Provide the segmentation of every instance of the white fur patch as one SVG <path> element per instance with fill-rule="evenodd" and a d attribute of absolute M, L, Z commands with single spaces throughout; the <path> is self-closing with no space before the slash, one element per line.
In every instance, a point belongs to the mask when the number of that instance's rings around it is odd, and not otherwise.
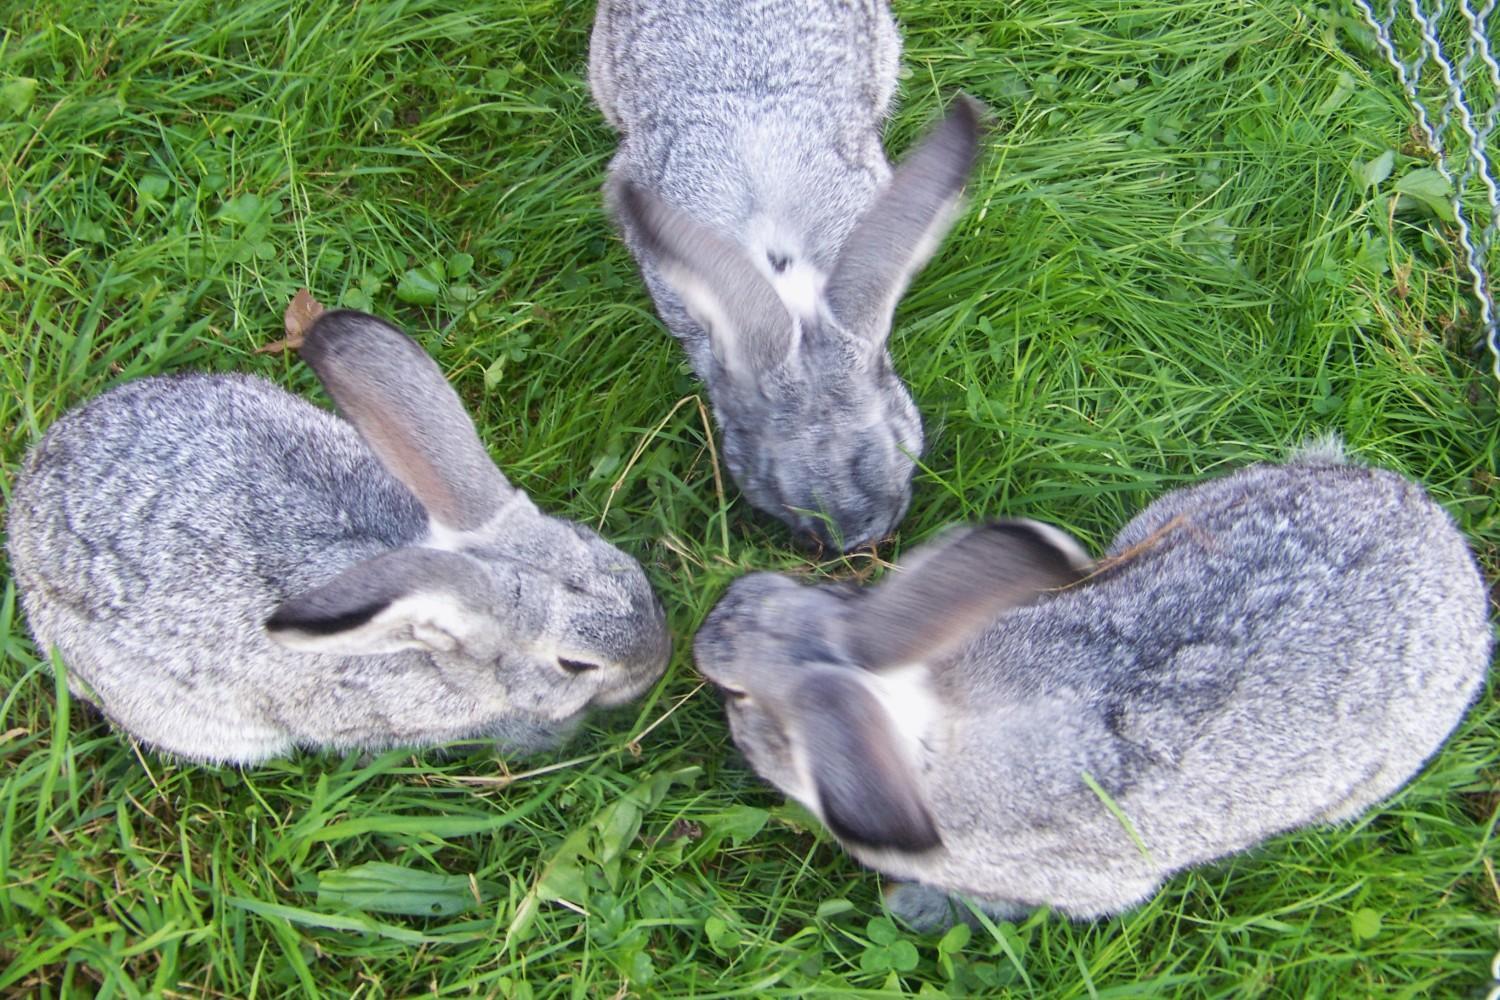
<path fill-rule="evenodd" d="M 806 262 L 799 261 L 789 264 L 781 273 L 770 273 L 771 282 L 778 295 L 791 313 L 800 318 L 817 316 L 826 276 Z"/>
<path fill-rule="evenodd" d="M 815 791 L 815 785 L 811 771 L 811 762 L 805 747 L 797 744 L 793 750 L 792 757 L 795 773 L 794 782 L 781 790 L 788 797 L 795 800 L 826 825 L 826 820 L 822 811 L 821 804 Z"/>
<path fill-rule="evenodd" d="M 1335 431 L 1323 431 L 1306 439 L 1291 449 L 1287 461 L 1293 464 L 1348 464 L 1349 460 L 1342 437 Z"/>
<path fill-rule="evenodd" d="M 800 236 L 779 226 L 767 216 L 755 216 L 747 225 L 746 246 L 753 262 L 771 283 L 778 296 L 793 316 L 799 319 L 817 317 L 827 276 L 808 261 Z M 779 272 L 772 263 L 773 259 L 784 261 L 784 266 Z"/>
<path fill-rule="evenodd" d="M 521 512 L 516 510 L 518 504 L 529 513 L 537 513 L 528 496 L 520 490 L 514 488 L 511 495 L 505 498 L 497 509 L 483 525 L 471 530 L 459 530 L 443 524 L 429 514 L 427 538 L 420 544 L 425 547 L 448 552 L 462 552 L 471 545 L 484 543 L 495 535 L 494 525 L 498 520 L 515 518 Z"/>
<path fill-rule="evenodd" d="M 921 759 L 924 745 L 936 734 L 942 708 L 931 687 L 929 670 L 924 665 L 916 664 L 890 670 L 866 673 L 861 679 L 881 703 L 891 722 L 892 730 L 905 742 L 907 758 L 914 763 Z"/>

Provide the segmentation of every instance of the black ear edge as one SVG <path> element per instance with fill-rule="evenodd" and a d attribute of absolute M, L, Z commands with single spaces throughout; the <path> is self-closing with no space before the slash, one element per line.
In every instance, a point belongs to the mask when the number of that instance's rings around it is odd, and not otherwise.
<path fill-rule="evenodd" d="M 957 119 L 965 128 L 967 133 L 977 137 L 988 129 L 988 109 L 983 102 L 964 91 L 959 91 L 950 103 L 948 115 Z"/>
<path fill-rule="evenodd" d="M 986 130 L 985 121 L 987 110 L 979 100 L 961 92 L 951 103 L 943 118 L 930 128 L 917 144 L 897 165 L 897 174 L 921 174 L 935 184 L 936 191 L 946 198 L 955 199 L 961 195 L 978 161 L 982 136 Z"/>
<path fill-rule="evenodd" d="M 1085 552 L 1062 531 L 1037 521 L 1007 518 L 983 522 L 974 529 L 981 538 L 1011 547 L 1019 554 L 1024 556 L 1041 578 L 1048 578 L 1055 581 L 1049 589 L 1063 587 L 1081 580 L 1091 571 L 1092 565 Z"/>
<path fill-rule="evenodd" d="M 944 143 L 953 155 L 951 160 L 953 168 L 948 180 L 952 190 L 956 195 L 965 186 L 978 160 L 981 138 L 985 131 L 986 108 L 980 101 L 965 93 L 961 93 L 956 96 L 939 128 L 951 133 Z"/>
<path fill-rule="evenodd" d="M 373 328 L 386 337 L 388 343 L 402 345 L 402 349 L 413 352 L 430 362 L 432 358 L 416 341 L 394 324 L 373 315 L 351 309 L 334 309 L 323 312 L 307 329 L 297 353 L 308 363 L 314 366 L 331 355 L 358 352 L 362 341 L 369 343 Z"/>
<path fill-rule="evenodd" d="M 800 728 L 819 809 L 826 825 L 839 839 L 860 846 L 917 853 L 942 846 L 937 826 L 921 799 L 919 788 L 899 745 L 901 737 L 893 731 L 884 707 L 854 674 L 838 669 L 813 672 L 797 686 L 796 701 L 805 721 Z"/>
<path fill-rule="evenodd" d="M 292 600 L 282 604 L 265 622 L 264 626 L 270 634 L 297 633 L 318 636 L 328 636 L 351 630 L 366 624 L 390 605 L 391 601 L 377 601 L 332 613 L 318 613 L 318 608 L 308 606 L 316 602 Z"/>
<path fill-rule="evenodd" d="M 661 216 L 666 207 L 659 198 L 638 183 L 623 176 L 616 176 L 606 185 L 605 196 L 607 208 L 621 226 L 628 229 L 644 246 L 647 251 L 656 256 L 675 256 L 660 234 Z"/>
<path fill-rule="evenodd" d="M 403 598 L 419 591 L 440 592 L 454 597 L 472 593 L 483 579 L 467 572 L 475 565 L 467 555 L 417 545 L 394 549 L 354 564 L 323 584 L 284 600 L 264 623 L 271 635 L 295 633 L 314 636 L 327 636 L 361 627 Z"/>
<path fill-rule="evenodd" d="M 881 804 L 872 800 L 857 807 L 832 799 L 819 787 L 819 797 L 825 823 L 839 840 L 867 848 L 895 850 L 907 853 L 919 853 L 942 847 L 942 841 L 935 824 L 925 809 L 915 813 L 877 813 Z"/>

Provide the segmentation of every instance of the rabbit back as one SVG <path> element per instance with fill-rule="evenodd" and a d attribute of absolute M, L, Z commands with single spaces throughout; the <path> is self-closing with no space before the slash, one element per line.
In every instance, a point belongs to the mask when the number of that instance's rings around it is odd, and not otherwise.
<path fill-rule="evenodd" d="M 17 570 L 53 592 L 66 580 L 78 581 L 77 589 L 56 596 L 102 621 L 165 617 L 195 580 L 205 608 L 306 585 L 330 566 L 413 541 L 426 533 L 426 515 L 413 496 L 378 463 L 348 423 L 253 376 L 191 374 L 138 379 L 113 389 L 58 419 L 33 449 L 18 480 L 10 527 Z M 149 604 L 167 593 L 172 604 Z"/>
<path fill-rule="evenodd" d="M 772 0 L 751 5 L 732 2 L 600 0 L 590 43 L 590 89 L 606 120 L 631 144 L 651 135 L 650 143 L 634 146 L 637 162 L 661 168 L 688 156 L 670 145 L 672 135 L 732 135 L 742 122 L 781 116 L 795 129 L 819 107 L 825 113 L 809 123 L 845 123 L 863 152 L 885 165 L 877 143 L 869 148 L 865 132 L 885 120 L 894 98 L 902 42 L 887 4 L 881 0 Z M 820 133 L 789 132 L 799 145 Z M 734 152 L 734 145 L 704 151 Z"/>
<path fill-rule="evenodd" d="M 993 899 L 1050 904 L 1082 918 L 1117 912 L 1147 896 L 1168 873 L 1243 849 L 1295 826 L 1352 818 L 1408 781 L 1454 729 L 1483 683 L 1491 648 L 1484 587 L 1472 555 L 1452 520 L 1420 487 L 1392 473 L 1353 466 L 1295 462 L 1284 466 L 1259 466 L 1163 497 L 1126 526 L 1109 550 L 1120 562 L 1092 584 L 1011 613 L 969 648 L 949 684 L 980 710 L 956 728 L 943 764 L 931 763 L 933 805 L 949 848 L 933 867 L 910 866 L 908 877 Z M 1115 815 L 1106 798 L 1127 816 L 1134 833 Z"/>
<path fill-rule="evenodd" d="M 610 170 L 642 184 L 718 232 L 737 234 L 756 260 L 792 261 L 826 275 L 855 223 L 890 173 L 879 134 L 893 99 L 900 53 L 900 38 L 886 4 L 873 0 L 843 3 L 790 0 L 752 5 L 721 3 L 709 8 L 684 0 L 664 4 L 602 1 L 599 6 L 591 47 L 590 80 L 605 118 L 620 131 L 620 145 Z M 628 224 L 624 231 L 668 328 L 685 342 L 700 373 L 708 370 L 702 331 L 658 273 Z"/>

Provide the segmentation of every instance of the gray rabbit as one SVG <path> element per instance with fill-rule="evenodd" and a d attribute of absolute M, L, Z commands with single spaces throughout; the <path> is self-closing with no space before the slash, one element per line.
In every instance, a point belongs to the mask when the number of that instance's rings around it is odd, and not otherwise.
<path fill-rule="evenodd" d="M 35 445 L 15 485 L 9 522 L 9 556 L 33 635 L 44 656 L 55 647 L 69 671 L 70 688 L 126 731 L 159 749 L 197 761 L 250 763 L 286 754 L 295 747 L 382 748 L 486 737 L 522 753 L 564 738 L 589 706 L 620 703 L 643 692 L 664 670 L 670 645 L 662 611 L 638 563 L 583 526 L 543 515 L 491 462 L 458 398 L 430 357 L 398 329 L 360 312 L 324 312 L 307 333 L 301 350 L 348 422 L 258 379 L 239 375 L 188 374 L 131 381 L 64 415 Z"/>
<path fill-rule="evenodd" d="M 900 35 L 884 0 L 771 0 L 751 5 L 727 0 L 600 0 L 591 42 L 589 76 L 595 100 L 620 139 L 606 196 L 666 325 L 683 344 L 711 399 L 730 472 L 752 505 L 783 520 L 801 535 L 846 551 L 892 532 L 909 505 L 915 461 L 923 446 L 920 418 L 886 350 L 896 302 L 948 229 L 978 148 L 980 106 L 964 97 L 892 175 L 879 134 L 892 102 L 900 52 Z"/>
<path fill-rule="evenodd" d="M 906 922 L 925 928 L 951 920 L 950 894 L 968 896 L 996 918 L 1011 918 L 1044 903 L 1075 919 L 1114 914 L 1148 898 L 1170 873 L 1246 848 L 1292 827 L 1351 819 L 1401 787 L 1444 742 L 1484 683 L 1491 647 L 1484 582 L 1458 529 L 1420 487 L 1393 473 L 1346 464 L 1326 446 L 1302 451 L 1286 465 L 1259 465 L 1161 497 L 1129 524 L 1097 567 L 1059 530 L 1024 520 L 959 528 L 918 549 L 875 587 L 805 586 L 766 572 L 737 579 L 696 636 L 695 657 L 703 674 L 724 691 L 733 737 L 757 772 L 811 809 L 857 859 L 900 881 L 887 902 Z"/>

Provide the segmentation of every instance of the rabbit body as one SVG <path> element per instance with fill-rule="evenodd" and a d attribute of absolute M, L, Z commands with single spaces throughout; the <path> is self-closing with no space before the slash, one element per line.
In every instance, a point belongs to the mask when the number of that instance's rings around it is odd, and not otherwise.
<path fill-rule="evenodd" d="M 600 0 L 591 43 L 589 77 L 596 103 L 621 140 L 610 171 L 633 177 L 710 227 L 736 236 L 767 276 L 787 286 L 830 272 L 850 231 L 890 174 L 880 132 L 892 106 L 902 44 L 887 3 L 781 0 L 757 4 L 684 0 Z M 714 373 L 707 335 L 660 276 L 652 254 L 631 242 L 667 328 L 682 341 L 698 374 L 710 383 Z M 782 273 L 772 270 L 771 259 L 785 262 Z"/>
<path fill-rule="evenodd" d="M 591 42 L 589 79 L 603 116 L 621 135 L 611 167 L 610 201 L 660 314 L 706 385 L 723 436 L 726 464 L 751 503 L 821 542 L 848 549 L 893 530 L 910 500 L 910 480 L 923 445 L 920 418 L 885 349 L 895 300 L 944 232 L 976 148 L 972 101 L 958 110 L 962 120 L 902 185 L 893 183 L 879 136 L 895 90 L 901 42 L 887 4 L 878 0 L 771 0 L 765 3 L 600 0 Z"/>
<path fill-rule="evenodd" d="M 820 657 L 853 674 L 885 710 L 867 735 L 903 746 L 903 760 L 887 774 L 908 782 L 934 828 L 904 848 L 873 834 L 844 842 L 855 856 L 890 876 L 915 881 L 891 895 L 892 909 L 919 926 L 943 921 L 947 893 L 969 895 L 1003 918 L 1043 903 L 1077 919 L 1113 914 L 1145 899 L 1173 872 L 1241 850 L 1280 832 L 1313 823 L 1348 820 L 1399 789 L 1443 743 L 1483 685 L 1491 650 L 1485 589 L 1472 555 L 1449 516 L 1414 483 L 1388 472 L 1309 458 L 1286 465 L 1263 465 L 1161 497 L 1121 531 L 1097 577 L 1005 611 L 929 662 L 867 669 L 828 638 Z M 756 701 L 757 689 L 773 692 L 756 720 L 744 707 L 735 736 L 757 770 L 828 818 L 826 790 L 858 776 L 819 773 L 798 728 L 828 723 L 826 701 L 801 724 L 774 683 L 751 677 L 756 656 L 779 666 L 809 645 L 807 620 L 823 635 L 858 606 L 864 594 L 831 596 L 772 577 L 734 592 L 699 635 L 697 657 L 707 676 Z M 912 577 L 942 578 L 942 551 L 912 568 Z M 878 646 L 880 622 L 860 620 L 854 626 Z M 938 581 L 957 601 L 967 573 Z M 798 635 L 791 646 L 754 634 Z M 906 582 L 898 570 L 889 599 Z"/>
<path fill-rule="evenodd" d="M 117 725 L 159 749 L 202 762 L 253 762 L 286 754 L 296 747 L 383 748 L 487 737 L 521 753 L 551 745 L 567 734 L 589 704 L 616 702 L 637 694 L 661 673 L 669 644 L 661 611 L 637 563 L 583 527 L 546 516 L 494 471 L 495 507 L 483 526 L 464 531 L 441 524 L 385 465 L 351 424 L 255 377 L 187 374 L 127 382 L 61 417 L 32 450 L 16 483 L 9 521 L 9 554 L 30 627 L 43 656 L 55 646 L 75 694 L 97 705 Z M 388 340 L 402 334 L 357 313 L 322 319 L 360 348 L 362 324 Z M 411 344 L 413 356 L 393 363 L 394 381 L 410 378 L 406 365 L 451 395 L 430 359 Z M 557 664 L 558 655 L 595 656 L 598 668 L 576 676 Z M 279 633 L 267 622 L 300 606 L 304 613 Z M 398 610 L 438 608 L 438 625 Z M 384 620 L 389 635 L 364 634 Z M 415 405 L 427 406 L 418 376 Z"/>

